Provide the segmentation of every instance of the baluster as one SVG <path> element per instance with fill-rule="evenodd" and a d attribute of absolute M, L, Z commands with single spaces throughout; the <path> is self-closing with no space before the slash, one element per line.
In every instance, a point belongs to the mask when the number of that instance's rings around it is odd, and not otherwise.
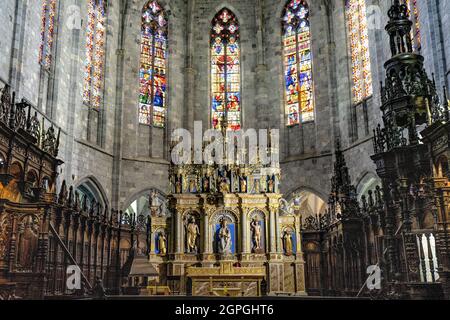
<path fill-rule="evenodd" d="M 430 238 L 431 234 L 429 233 L 426 234 L 428 253 L 428 257 L 430 269 L 431 278 L 432 282 L 434 282 L 436 281 L 435 276 L 435 269 L 433 257 L 433 254 L 431 246 Z"/>
<path fill-rule="evenodd" d="M 417 235 L 419 254 L 420 259 L 420 263 L 421 277 L 423 282 L 427 282 L 427 277 L 426 268 L 425 257 L 423 249 L 422 240 L 422 235 Z"/>

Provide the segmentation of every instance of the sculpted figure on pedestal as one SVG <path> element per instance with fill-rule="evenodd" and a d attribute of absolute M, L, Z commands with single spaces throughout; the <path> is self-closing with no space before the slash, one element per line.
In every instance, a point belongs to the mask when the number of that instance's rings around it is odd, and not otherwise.
<path fill-rule="evenodd" d="M 290 256 L 294 253 L 293 252 L 292 233 L 291 230 L 287 230 L 284 232 L 283 239 L 284 251 L 286 256 Z"/>
<path fill-rule="evenodd" d="M 190 253 L 197 253 L 198 251 L 197 243 L 197 239 L 200 234 L 198 225 L 195 220 L 194 216 L 190 216 L 187 221 L 188 221 L 186 228 L 186 232 L 187 238 L 186 236 L 187 244 L 187 252 Z"/>
<path fill-rule="evenodd" d="M 231 251 L 232 244 L 230 227 L 229 229 L 228 225 L 228 222 L 224 219 L 222 219 L 221 223 L 221 227 L 219 230 L 219 241 L 218 245 L 219 253 L 224 255 L 233 253 Z"/>
<path fill-rule="evenodd" d="M 162 255 L 166 255 L 167 251 L 167 246 L 166 241 L 167 243 L 167 239 L 164 232 L 162 230 L 159 234 L 158 238 L 158 242 L 159 254 Z"/>
<path fill-rule="evenodd" d="M 256 218 L 253 218 L 250 224 L 252 233 L 252 238 L 253 246 L 252 251 L 255 253 L 257 253 L 257 251 L 261 250 L 261 226 L 258 217 L 254 217 Z"/>

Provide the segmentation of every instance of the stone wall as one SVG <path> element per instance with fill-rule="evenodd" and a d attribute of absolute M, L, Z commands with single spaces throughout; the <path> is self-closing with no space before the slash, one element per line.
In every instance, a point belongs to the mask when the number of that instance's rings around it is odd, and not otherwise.
<path fill-rule="evenodd" d="M 355 184 L 374 169 L 370 156 L 373 152 L 370 140 L 373 128 L 380 122 L 379 99 L 379 82 L 384 80 L 383 63 L 390 55 L 385 27 L 390 0 L 368 0 L 369 32 L 374 90 L 374 95 L 364 104 L 353 106 L 351 98 L 350 62 L 343 0 L 310 1 L 316 116 L 315 122 L 289 128 L 285 127 L 281 17 L 286 0 L 188 0 L 159 0 L 169 16 L 168 68 L 168 124 L 166 130 L 138 124 L 138 111 L 140 32 L 140 14 L 146 0 L 109 1 L 107 17 L 107 32 L 105 70 L 105 89 L 102 107 L 98 113 L 83 104 L 82 98 L 87 14 L 86 0 L 67 0 L 59 2 L 54 51 L 54 63 L 50 71 L 43 71 L 38 62 L 41 6 L 41 0 L 4 0 L 1 5 L 0 81 L 10 83 L 18 94 L 18 98 L 25 97 L 58 126 L 62 128 L 62 144 L 60 155 L 65 162 L 60 176 L 74 185 L 93 175 L 106 203 L 124 210 L 135 195 L 154 187 L 167 193 L 168 145 L 169 135 L 172 130 L 179 127 L 192 128 L 194 119 L 202 121 L 204 128 L 210 128 L 210 62 L 209 35 L 212 17 L 225 6 L 235 13 L 240 23 L 241 44 L 243 128 L 280 128 L 281 156 L 283 177 L 282 190 L 287 196 L 295 190 L 308 189 L 325 198 L 329 191 L 334 140 L 339 137 Z M 422 49 L 429 72 L 433 72 L 440 87 L 449 82 L 450 40 L 448 34 L 450 5 L 447 1 L 427 0 L 419 2 L 422 26 Z"/>

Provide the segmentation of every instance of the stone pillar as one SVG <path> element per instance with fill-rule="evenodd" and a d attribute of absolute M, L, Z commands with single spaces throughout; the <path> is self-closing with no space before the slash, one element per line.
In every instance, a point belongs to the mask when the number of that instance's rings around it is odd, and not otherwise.
<path fill-rule="evenodd" d="M 246 208 L 242 210 L 241 226 L 242 232 L 242 253 L 249 253 L 250 251 L 249 245 L 248 228 L 248 209 Z"/>
<path fill-rule="evenodd" d="M 209 217 L 207 213 L 205 213 L 204 218 L 203 235 L 201 235 L 202 240 L 203 238 L 204 248 L 204 252 L 205 254 L 209 254 L 212 253 L 211 246 L 211 241 L 209 232 L 210 228 L 209 223 Z"/>
<path fill-rule="evenodd" d="M 279 212 L 276 208 L 274 213 L 275 217 L 275 230 L 276 248 L 276 252 L 279 253 L 283 251 L 281 240 L 280 230 L 279 223 Z"/>
<path fill-rule="evenodd" d="M 179 253 L 178 254 L 182 253 L 182 224 L 181 220 L 182 220 L 180 216 L 180 212 L 177 211 L 174 216 L 175 218 L 174 224 L 175 224 L 174 242 L 175 244 L 175 253 Z"/>
<path fill-rule="evenodd" d="M 299 259 L 303 260 L 302 249 L 301 235 L 300 228 L 301 223 L 300 222 L 301 216 L 297 214 L 295 223 L 296 241 L 296 255 L 297 259 Z"/>
<path fill-rule="evenodd" d="M 150 254 L 155 253 L 156 253 L 156 243 L 155 239 L 157 234 L 156 231 L 157 230 L 151 230 L 150 233 L 150 246 L 149 250 Z"/>
<path fill-rule="evenodd" d="M 275 215 L 274 209 L 271 208 L 269 214 L 269 247 L 270 253 L 275 253 L 277 250 L 276 228 Z"/>

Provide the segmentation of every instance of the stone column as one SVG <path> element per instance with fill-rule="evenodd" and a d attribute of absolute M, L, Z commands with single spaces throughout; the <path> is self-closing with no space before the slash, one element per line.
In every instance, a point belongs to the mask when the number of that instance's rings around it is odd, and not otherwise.
<path fill-rule="evenodd" d="M 249 253 L 250 251 L 249 245 L 248 230 L 248 209 L 246 208 L 242 210 L 241 226 L 242 242 L 242 253 Z"/>
<path fill-rule="evenodd" d="M 295 223 L 296 242 L 296 255 L 297 259 L 303 259 L 301 252 L 302 252 L 301 245 L 301 236 L 300 227 L 301 223 L 300 222 L 301 216 L 296 216 Z"/>
<path fill-rule="evenodd" d="M 150 254 L 155 253 L 156 253 L 156 243 L 155 239 L 157 234 L 156 231 L 157 230 L 150 230 L 150 246 L 149 250 Z"/>
<path fill-rule="evenodd" d="M 177 211 L 174 216 L 175 216 L 175 222 L 174 220 L 175 228 L 174 238 L 175 248 L 175 253 L 182 253 L 182 224 L 181 220 L 182 220 L 180 216 L 180 212 Z"/>
<path fill-rule="evenodd" d="M 270 253 L 274 253 L 277 251 L 277 247 L 276 230 L 275 213 L 273 209 L 271 207 L 269 214 L 269 247 Z"/>
<path fill-rule="evenodd" d="M 279 222 L 279 211 L 275 209 L 274 216 L 275 214 L 275 230 L 276 248 L 276 252 L 282 252 L 282 246 L 280 233 Z"/>
<path fill-rule="evenodd" d="M 209 233 L 210 228 L 209 223 L 209 217 L 207 213 L 205 213 L 204 218 L 204 224 L 203 233 L 201 236 L 202 240 L 203 238 L 204 248 L 204 253 L 208 254 L 212 253 L 211 250 L 211 243 Z"/>

